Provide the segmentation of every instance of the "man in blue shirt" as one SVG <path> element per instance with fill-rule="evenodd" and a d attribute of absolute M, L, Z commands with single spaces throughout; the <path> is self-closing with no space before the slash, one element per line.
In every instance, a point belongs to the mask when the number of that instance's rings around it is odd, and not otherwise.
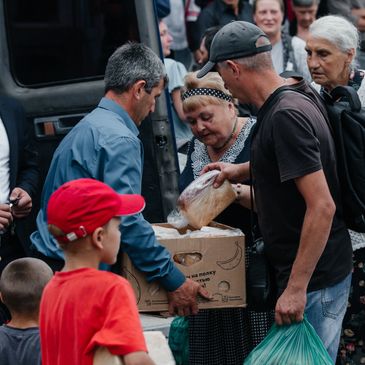
<path fill-rule="evenodd" d="M 154 111 L 156 98 L 161 94 L 167 83 L 166 71 L 161 60 L 145 45 L 134 43 L 128 43 L 117 49 L 109 59 L 105 74 L 105 95 L 95 109 L 78 123 L 63 140 L 54 154 L 42 193 L 41 209 L 37 217 L 37 231 L 32 234 L 31 239 L 34 246 L 41 255 L 57 260 L 63 258 L 61 251 L 47 229 L 46 207 L 50 196 L 60 185 L 71 180 L 85 177 L 94 178 L 106 183 L 119 193 L 128 194 L 140 194 L 143 162 L 143 146 L 138 137 L 138 127 L 146 116 Z M 172 261 L 169 253 L 156 239 L 151 225 L 143 218 L 142 213 L 122 218 L 122 238 L 123 248 L 137 268 L 146 274 L 148 281 L 157 280 L 168 292 L 170 313 L 182 315 L 196 314 L 198 309 L 196 299 L 198 294 L 208 298 L 208 293 L 197 283 L 185 277 L 177 268 Z"/>

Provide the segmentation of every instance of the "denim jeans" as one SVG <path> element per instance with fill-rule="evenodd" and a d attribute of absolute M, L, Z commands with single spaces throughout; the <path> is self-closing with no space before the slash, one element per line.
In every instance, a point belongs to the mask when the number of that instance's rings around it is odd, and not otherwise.
<path fill-rule="evenodd" d="M 334 286 L 325 288 L 317 291 L 311 292 L 307 294 L 307 302 L 305 312 L 308 320 L 312 325 L 321 339 L 330 356 L 335 364 L 339 345 L 342 323 L 347 307 L 351 281 L 351 273 L 346 278 Z"/>

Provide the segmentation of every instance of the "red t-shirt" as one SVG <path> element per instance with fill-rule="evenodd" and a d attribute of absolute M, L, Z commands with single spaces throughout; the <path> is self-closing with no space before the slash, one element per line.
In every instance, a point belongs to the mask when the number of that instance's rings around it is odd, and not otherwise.
<path fill-rule="evenodd" d="M 40 309 L 40 327 L 42 358 L 42 365 L 92 365 L 95 348 L 101 346 L 108 348 L 113 355 L 124 355 L 138 351 L 147 351 L 133 290 L 127 280 L 112 273 L 88 268 L 83 268 L 67 272 L 57 272 L 45 289 L 42 297 Z"/>

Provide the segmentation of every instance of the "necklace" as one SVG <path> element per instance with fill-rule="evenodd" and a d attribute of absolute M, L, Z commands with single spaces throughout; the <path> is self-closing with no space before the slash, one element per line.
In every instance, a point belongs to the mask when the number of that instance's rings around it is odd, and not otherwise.
<path fill-rule="evenodd" d="M 219 152 L 220 151 L 225 147 L 227 146 L 227 145 L 232 139 L 236 131 L 237 126 L 238 122 L 238 115 L 235 120 L 235 122 L 232 131 L 230 135 L 226 140 L 220 147 L 216 148 L 213 147 L 213 149 L 215 152 Z"/>

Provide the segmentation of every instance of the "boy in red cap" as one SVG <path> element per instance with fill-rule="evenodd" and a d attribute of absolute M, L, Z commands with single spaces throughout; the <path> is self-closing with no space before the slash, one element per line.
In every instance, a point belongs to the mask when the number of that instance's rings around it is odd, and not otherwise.
<path fill-rule="evenodd" d="M 94 352 L 99 348 L 107 348 L 111 354 L 119 356 L 124 365 L 138 364 L 143 365 L 154 364 L 148 355 L 132 288 L 125 279 L 112 273 L 98 270 L 99 263 L 115 264 L 120 244 L 120 230 L 121 216 L 136 214 L 142 211 L 145 205 L 143 197 L 139 195 L 121 195 L 105 184 L 96 180 L 84 178 L 65 183 L 51 195 L 47 208 L 48 228 L 55 237 L 64 252 L 65 266 L 61 272 L 57 272 L 45 289 L 42 298 L 40 312 L 40 328 L 43 365 L 93 365 Z"/>

